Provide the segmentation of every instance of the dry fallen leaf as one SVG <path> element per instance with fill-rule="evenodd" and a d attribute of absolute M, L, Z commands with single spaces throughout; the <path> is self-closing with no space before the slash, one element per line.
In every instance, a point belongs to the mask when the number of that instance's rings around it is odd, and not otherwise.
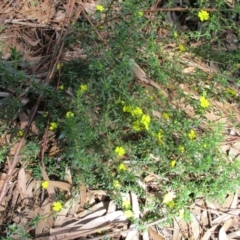
<path fill-rule="evenodd" d="M 18 176 L 17 189 L 20 195 L 22 200 L 26 198 L 26 176 L 24 168 L 21 168 L 18 174 Z"/>
<path fill-rule="evenodd" d="M 151 240 L 164 240 L 164 238 L 155 231 L 152 227 L 148 227 L 148 229 L 149 235 Z"/>

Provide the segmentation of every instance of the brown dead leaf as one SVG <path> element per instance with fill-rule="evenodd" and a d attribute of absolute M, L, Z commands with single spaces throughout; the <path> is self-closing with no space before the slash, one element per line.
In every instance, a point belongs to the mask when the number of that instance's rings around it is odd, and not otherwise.
<path fill-rule="evenodd" d="M 235 209 L 237 210 L 229 211 L 228 212 L 221 215 L 212 221 L 212 223 L 213 225 L 218 224 L 218 225 L 221 224 L 221 223 L 226 221 L 235 216 L 239 216 L 237 215 L 240 214 L 240 209 Z"/>
<path fill-rule="evenodd" d="M 164 240 L 164 238 L 155 231 L 152 227 L 148 227 L 148 232 L 151 240 Z"/>
<path fill-rule="evenodd" d="M 196 70 L 195 67 L 186 67 L 188 68 L 184 68 L 182 71 L 183 73 L 188 74 L 195 74 Z"/>
<path fill-rule="evenodd" d="M 134 214 L 134 218 L 138 219 L 140 216 L 140 211 L 137 195 L 135 193 L 131 192 L 130 193 L 132 206 L 132 210 Z"/>
<path fill-rule="evenodd" d="M 43 203 L 38 214 L 42 217 L 40 221 L 39 221 L 35 230 L 35 234 L 38 235 L 44 232 L 49 232 L 50 227 L 52 227 L 53 223 L 53 217 L 51 213 L 51 205 L 48 198 L 43 202 Z"/>
<path fill-rule="evenodd" d="M 206 231 L 201 239 L 202 240 L 209 240 L 214 231 L 218 226 L 219 225 L 216 225 L 212 227 Z"/>
<path fill-rule="evenodd" d="M 142 238 L 140 239 L 145 240 L 150 240 L 149 236 L 149 232 L 148 231 L 144 231 L 141 235 Z"/>
<path fill-rule="evenodd" d="M 219 240 L 228 240 L 228 238 L 226 232 L 228 229 L 232 224 L 232 219 L 230 219 L 224 223 L 219 232 Z"/>
<path fill-rule="evenodd" d="M 191 218 L 191 222 L 190 224 L 192 232 L 194 239 L 199 239 L 200 235 L 200 231 L 201 227 L 198 221 L 194 215 L 190 215 L 192 216 Z"/>
<path fill-rule="evenodd" d="M 42 184 L 38 181 L 33 180 L 33 182 L 32 180 L 28 186 L 27 185 L 26 193 L 26 197 L 29 198 L 33 198 L 34 195 L 38 195 L 40 190 L 40 184 Z"/>
<path fill-rule="evenodd" d="M 66 217 L 69 210 L 72 205 L 72 199 L 71 199 L 67 201 L 64 205 L 60 212 L 57 213 L 57 215 L 56 219 L 54 223 L 54 227 L 61 227 L 64 222 L 66 221 Z"/>
<path fill-rule="evenodd" d="M 7 174 L 5 173 L 0 173 L 0 188 L 1 190 L 7 176 Z"/>
<path fill-rule="evenodd" d="M 99 202 L 99 203 L 90 208 L 79 213 L 78 216 L 79 218 L 83 218 L 83 217 L 88 215 L 92 212 L 97 211 L 95 210 L 105 209 L 104 203 L 103 202 Z"/>
<path fill-rule="evenodd" d="M 82 183 L 81 182 L 80 191 L 80 202 L 81 200 L 80 204 L 80 208 L 83 208 L 85 204 L 87 201 L 87 190 L 84 184 Z"/>
<path fill-rule="evenodd" d="M 137 230 L 133 230 L 129 232 L 126 237 L 125 240 L 139 240 L 139 234 Z M 133 227 L 133 225 L 129 226 L 132 227 Z"/>
<path fill-rule="evenodd" d="M 181 230 L 181 228 L 180 228 L 176 219 L 174 219 L 173 233 L 173 237 L 172 240 L 181 240 L 182 235 Z"/>
<path fill-rule="evenodd" d="M 69 192 L 70 194 L 70 191 L 71 185 L 68 183 L 57 181 L 49 181 L 49 186 L 51 186 L 57 188 L 62 189 Z"/>
<path fill-rule="evenodd" d="M 228 239 L 240 239 L 240 230 L 230 233 L 227 235 Z"/>
<path fill-rule="evenodd" d="M 26 198 L 26 176 L 24 168 L 21 168 L 18 174 L 18 176 L 17 189 L 19 193 L 22 200 Z"/>
<path fill-rule="evenodd" d="M 65 176 L 65 180 L 70 184 L 72 185 L 72 177 L 70 169 L 67 165 L 65 169 L 65 174 L 66 174 Z"/>
<path fill-rule="evenodd" d="M 85 236 L 91 232 L 92 233 L 98 231 L 99 226 L 100 227 L 108 226 L 110 224 L 116 224 L 122 222 L 127 223 L 127 220 L 122 211 L 118 211 L 111 213 L 101 217 L 96 218 L 93 220 L 76 229 L 72 229 L 74 231 L 69 233 L 69 226 L 58 228 L 60 229 L 50 229 L 50 236 L 56 237 L 51 239 L 71 239 L 71 237 L 77 238 L 75 237 Z"/>
<path fill-rule="evenodd" d="M 117 207 L 115 203 L 115 201 L 111 200 L 109 203 L 107 213 L 108 214 L 113 212 L 116 211 Z"/>

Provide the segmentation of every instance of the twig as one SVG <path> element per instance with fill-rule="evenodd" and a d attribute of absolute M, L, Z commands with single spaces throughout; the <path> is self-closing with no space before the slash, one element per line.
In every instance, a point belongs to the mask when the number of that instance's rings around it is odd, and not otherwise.
<path fill-rule="evenodd" d="M 82 11 L 85 17 L 90 24 L 94 29 L 98 35 L 101 40 L 106 44 L 106 42 L 103 38 L 102 36 L 97 29 L 88 16 L 85 12 L 86 11 Z"/>
<path fill-rule="evenodd" d="M 41 96 L 40 96 L 37 101 L 34 107 L 33 108 L 32 113 L 29 120 L 25 131 L 24 132 L 23 136 L 20 141 L 17 147 L 16 151 L 14 155 L 12 164 L 9 167 L 7 174 L 7 176 L 3 184 L 0 194 L 0 205 L 2 201 L 7 192 L 9 183 L 13 173 L 15 167 L 18 162 L 19 159 L 18 159 L 20 151 L 25 142 L 26 137 L 28 133 L 39 105 L 41 101 Z"/>

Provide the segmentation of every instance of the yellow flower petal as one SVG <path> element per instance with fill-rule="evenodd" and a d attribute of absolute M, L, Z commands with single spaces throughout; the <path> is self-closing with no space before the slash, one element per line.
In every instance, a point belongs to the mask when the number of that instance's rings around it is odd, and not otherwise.
<path fill-rule="evenodd" d="M 140 131 L 141 129 L 141 125 L 139 120 L 137 120 L 133 122 L 133 129 L 136 131 Z"/>
<path fill-rule="evenodd" d="M 69 110 L 66 114 L 66 118 L 73 118 L 74 117 L 74 113 L 70 111 Z"/>
<path fill-rule="evenodd" d="M 166 204 L 172 201 L 174 201 L 172 200 L 176 197 L 174 192 L 171 191 L 169 192 L 168 193 L 164 195 L 163 202 L 164 203 Z"/>
<path fill-rule="evenodd" d="M 175 202 L 173 201 L 169 201 L 171 202 L 167 202 L 166 204 L 169 208 L 173 209 L 175 205 Z"/>
<path fill-rule="evenodd" d="M 133 108 L 131 107 L 133 106 L 125 105 L 124 104 L 123 111 L 123 112 L 127 112 L 131 113 Z"/>
<path fill-rule="evenodd" d="M 178 150 L 182 153 L 184 153 L 185 149 L 184 147 L 180 145 L 178 148 Z"/>
<path fill-rule="evenodd" d="M 84 92 L 87 91 L 88 87 L 87 85 L 82 84 L 81 86 L 80 84 L 79 90 L 80 92 Z"/>
<path fill-rule="evenodd" d="M 61 210 L 62 208 L 62 204 L 59 202 L 54 202 L 52 207 L 53 211 L 56 211 L 57 212 Z"/>
<path fill-rule="evenodd" d="M 135 108 L 131 111 L 132 116 L 135 117 L 140 117 L 143 113 L 141 108 L 137 107 Z"/>
<path fill-rule="evenodd" d="M 186 51 L 186 47 L 185 46 L 180 44 L 178 47 L 181 52 L 182 52 Z"/>
<path fill-rule="evenodd" d="M 56 122 L 50 122 L 49 128 L 52 132 L 53 131 L 56 129 L 57 129 L 58 126 Z"/>
<path fill-rule="evenodd" d="M 146 130 L 149 130 L 149 124 L 151 120 L 150 116 L 148 115 L 143 114 L 141 118 L 140 123 L 143 124 Z"/>
<path fill-rule="evenodd" d="M 120 155 L 120 157 L 124 155 L 125 153 L 125 149 L 122 147 L 116 147 L 115 152 L 116 153 L 117 153 L 119 157 Z"/>
<path fill-rule="evenodd" d="M 165 120 L 169 120 L 170 118 L 169 114 L 165 112 L 164 111 L 162 115 Z"/>
<path fill-rule="evenodd" d="M 113 183 L 114 188 L 117 189 L 121 188 L 121 185 L 118 180 L 114 180 Z"/>
<path fill-rule="evenodd" d="M 189 134 L 188 132 L 188 137 L 192 140 L 196 138 L 196 136 L 197 136 L 195 131 L 194 130 L 190 130 Z"/>
<path fill-rule="evenodd" d="M 208 108 L 210 105 L 209 100 L 208 102 L 208 98 L 207 100 L 204 96 L 201 96 L 199 100 L 200 102 L 201 107 L 204 108 Z"/>
<path fill-rule="evenodd" d="M 127 210 L 127 209 L 131 208 L 131 204 L 130 201 L 123 201 L 122 204 L 122 208 Z"/>
<path fill-rule="evenodd" d="M 125 212 L 124 210 L 124 214 L 126 218 L 132 218 L 134 215 L 132 211 L 130 210 L 126 210 Z"/>
<path fill-rule="evenodd" d="M 58 63 L 57 66 L 57 70 L 61 69 L 63 65 L 63 63 Z"/>
<path fill-rule="evenodd" d="M 43 189 L 47 189 L 49 185 L 49 182 L 47 181 L 43 181 L 41 185 Z"/>
<path fill-rule="evenodd" d="M 24 131 L 23 130 L 19 130 L 17 135 L 19 136 L 17 137 L 22 137 L 24 135 Z"/>
<path fill-rule="evenodd" d="M 118 169 L 121 171 L 126 171 L 127 169 L 125 164 L 121 163 L 120 165 L 119 163 Z"/>
<path fill-rule="evenodd" d="M 181 209 L 179 212 L 179 217 L 183 219 L 184 217 L 184 209 Z"/>
<path fill-rule="evenodd" d="M 104 11 L 104 7 L 101 5 L 97 5 L 96 8 L 97 11 L 102 12 Z"/>
<path fill-rule="evenodd" d="M 176 160 L 172 160 L 170 163 L 171 167 L 174 168 L 176 164 Z"/>
<path fill-rule="evenodd" d="M 200 20 L 200 21 L 204 21 L 209 19 L 209 13 L 207 11 L 203 10 L 202 10 L 198 12 L 198 16 Z"/>

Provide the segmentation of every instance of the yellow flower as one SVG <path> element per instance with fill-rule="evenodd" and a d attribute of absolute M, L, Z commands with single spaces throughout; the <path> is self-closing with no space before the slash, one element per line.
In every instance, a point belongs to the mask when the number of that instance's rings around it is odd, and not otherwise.
<path fill-rule="evenodd" d="M 17 135 L 19 136 L 17 137 L 22 137 L 24 135 L 24 131 L 23 130 L 19 130 Z"/>
<path fill-rule="evenodd" d="M 181 52 L 182 52 L 186 51 L 186 47 L 184 45 L 180 44 L 178 47 Z"/>
<path fill-rule="evenodd" d="M 196 136 L 197 136 L 195 131 L 194 130 L 190 130 L 189 134 L 188 132 L 188 137 L 192 140 L 196 138 Z"/>
<path fill-rule="evenodd" d="M 137 12 L 138 16 L 142 17 L 144 14 L 142 11 L 138 11 L 140 12 Z"/>
<path fill-rule="evenodd" d="M 122 171 L 126 171 L 126 169 L 127 169 L 125 164 L 121 163 L 118 167 L 119 170 Z"/>
<path fill-rule="evenodd" d="M 173 34 L 174 38 L 177 38 L 178 36 L 178 34 L 175 30 Z"/>
<path fill-rule="evenodd" d="M 209 13 L 207 11 L 203 10 L 202 10 L 198 12 L 198 16 L 200 20 L 200 21 L 204 21 L 209 19 Z"/>
<path fill-rule="evenodd" d="M 82 84 L 81 86 L 80 84 L 79 90 L 80 92 L 84 92 L 87 91 L 88 87 L 87 85 Z"/>
<path fill-rule="evenodd" d="M 141 129 L 141 125 L 139 120 L 137 120 L 133 122 L 133 129 L 136 131 L 140 131 Z"/>
<path fill-rule="evenodd" d="M 119 157 L 120 155 L 120 157 L 124 155 L 125 153 L 125 149 L 122 147 L 116 147 L 115 152 L 116 153 L 117 153 Z"/>
<path fill-rule="evenodd" d="M 182 153 L 184 153 L 185 149 L 184 147 L 180 145 L 178 148 L 178 150 Z"/>
<path fill-rule="evenodd" d="M 117 189 L 121 188 L 121 185 L 118 180 L 114 180 L 113 183 L 114 188 Z"/>
<path fill-rule="evenodd" d="M 123 201 L 122 204 L 122 208 L 126 210 L 130 208 L 131 208 L 131 204 L 130 201 Z"/>
<path fill-rule="evenodd" d="M 176 164 L 176 160 L 172 160 L 170 163 L 171 167 L 174 168 Z"/>
<path fill-rule="evenodd" d="M 127 112 L 131 113 L 133 109 L 132 107 L 128 105 L 124 105 L 123 110 L 123 112 Z"/>
<path fill-rule="evenodd" d="M 175 193 L 171 191 L 169 192 L 168 193 L 164 195 L 163 202 L 164 203 L 166 204 L 172 201 L 173 201 L 174 198 L 176 198 Z"/>
<path fill-rule="evenodd" d="M 97 11 L 103 12 L 104 11 L 104 7 L 101 5 L 97 5 L 96 8 Z"/>
<path fill-rule="evenodd" d="M 182 210 L 179 210 L 179 217 L 183 219 L 184 217 L 184 209 L 180 209 Z"/>
<path fill-rule="evenodd" d="M 53 209 L 53 211 L 57 212 L 61 210 L 62 208 L 62 204 L 59 202 L 54 202 L 52 207 Z"/>
<path fill-rule="evenodd" d="M 207 144 L 205 144 L 207 143 L 203 144 L 203 148 L 207 148 Z"/>
<path fill-rule="evenodd" d="M 208 100 L 209 99 L 207 99 L 203 96 L 201 96 L 199 100 L 200 102 L 201 107 L 204 108 L 208 108 L 210 104 Z"/>
<path fill-rule="evenodd" d="M 140 123 L 143 124 L 146 130 L 149 130 L 149 124 L 151 120 L 149 115 L 147 115 L 143 114 L 141 118 Z"/>
<path fill-rule="evenodd" d="M 64 88 L 64 85 L 60 85 L 59 88 L 61 90 L 65 89 Z"/>
<path fill-rule="evenodd" d="M 125 217 L 128 218 L 132 218 L 134 215 L 132 211 L 130 210 L 125 210 L 124 213 Z"/>
<path fill-rule="evenodd" d="M 169 208 L 173 209 L 175 205 L 175 202 L 173 201 L 169 201 L 171 202 L 167 202 L 166 204 Z"/>
<path fill-rule="evenodd" d="M 57 66 L 57 70 L 61 69 L 63 65 L 63 63 L 58 63 Z"/>
<path fill-rule="evenodd" d="M 70 111 L 69 110 L 66 114 L 66 118 L 73 118 L 74 117 L 74 113 Z"/>
<path fill-rule="evenodd" d="M 52 131 L 55 131 L 53 130 L 57 129 L 58 126 L 56 122 L 50 122 L 50 127 L 48 128 Z"/>
<path fill-rule="evenodd" d="M 43 189 L 47 189 L 49 185 L 49 182 L 47 181 L 43 181 L 41 185 Z"/>
<path fill-rule="evenodd" d="M 165 112 L 164 111 L 162 115 L 165 120 L 169 120 L 170 118 L 169 114 Z"/>
<path fill-rule="evenodd" d="M 143 113 L 141 108 L 137 107 L 135 108 L 131 111 L 132 116 L 135 117 L 140 117 Z"/>

